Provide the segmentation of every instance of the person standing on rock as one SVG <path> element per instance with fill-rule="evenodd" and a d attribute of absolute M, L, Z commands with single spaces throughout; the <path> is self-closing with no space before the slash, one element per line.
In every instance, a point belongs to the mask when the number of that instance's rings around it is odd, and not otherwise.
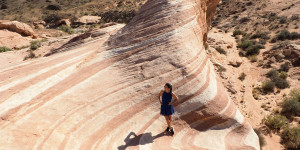
<path fill-rule="evenodd" d="M 165 130 L 168 132 L 172 132 L 170 133 L 174 134 L 174 130 L 172 126 L 171 127 L 172 115 L 174 112 L 173 104 L 177 102 L 178 98 L 172 91 L 172 85 L 170 83 L 166 83 L 164 86 L 164 90 L 161 90 L 160 94 L 159 92 L 159 101 L 161 104 L 161 109 L 160 114 L 164 116 L 165 116 L 166 121 L 168 125 L 167 129 Z M 171 100 L 172 100 L 173 97 L 175 99 L 173 103 Z M 162 97 L 162 102 L 161 99 L 161 95 Z"/>

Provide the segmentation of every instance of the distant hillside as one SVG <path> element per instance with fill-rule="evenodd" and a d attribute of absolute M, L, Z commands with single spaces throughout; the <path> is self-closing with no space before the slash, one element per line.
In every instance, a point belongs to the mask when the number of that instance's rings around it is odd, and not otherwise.
<path fill-rule="evenodd" d="M 0 0 L 0 19 L 11 20 L 17 20 L 28 23 L 39 20 L 44 20 L 49 22 L 64 18 L 74 19 L 83 15 L 91 15 L 106 16 L 107 21 L 126 22 L 131 18 L 144 2 L 146 0 Z"/>

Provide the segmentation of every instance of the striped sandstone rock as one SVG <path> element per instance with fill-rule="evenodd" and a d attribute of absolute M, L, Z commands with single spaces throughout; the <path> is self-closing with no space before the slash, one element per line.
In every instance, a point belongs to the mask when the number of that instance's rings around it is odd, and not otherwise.
<path fill-rule="evenodd" d="M 0 142 L 1 148 L 8 149 L 101 149 L 142 149 L 168 150 L 172 149 L 189 150 L 193 149 L 230 150 L 246 150 L 259 149 L 258 137 L 228 96 L 225 89 L 216 75 L 214 68 L 207 56 L 203 46 L 206 41 L 208 27 L 213 17 L 218 0 L 148 0 L 142 7 L 135 18 L 120 30 L 116 31 L 118 28 L 89 43 L 64 52 L 5 68 L 0 68 L 0 124 Z M 179 102 L 174 105 L 173 125 L 175 130 L 175 135 L 171 136 L 163 132 L 166 127 L 165 118 L 159 115 L 160 105 L 157 97 L 166 82 L 172 83 L 174 87 L 173 91 L 179 98 Z"/>

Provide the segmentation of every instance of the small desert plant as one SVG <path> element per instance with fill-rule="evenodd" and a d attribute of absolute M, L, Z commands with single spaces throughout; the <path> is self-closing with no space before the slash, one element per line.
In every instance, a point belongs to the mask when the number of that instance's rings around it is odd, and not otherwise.
<path fill-rule="evenodd" d="M 284 113 L 289 113 L 299 116 L 300 114 L 300 90 L 298 90 L 292 89 L 289 95 L 290 96 L 284 97 L 284 101 L 281 104 L 283 114 Z"/>
<path fill-rule="evenodd" d="M 0 54 L 2 52 L 11 51 L 11 49 L 4 46 L 5 47 L 0 47 Z"/>
<path fill-rule="evenodd" d="M 264 124 L 272 129 L 279 130 L 286 125 L 286 124 L 288 120 L 285 116 L 282 116 L 278 114 L 272 114 L 270 115 L 269 115 L 261 121 L 264 123 Z"/>
<path fill-rule="evenodd" d="M 35 52 L 34 54 L 31 50 L 27 56 L 25 56 L 24 60 L 26 60 L 30 58 L 36 58 Z"/>
<path fill-rule="evenodd" d="M 58 29 L 69 34 L 73 34 L 74 32 L 74 30 L 70 27 L 66 25 L 61 25 Z"/>
<path fill-rule="evenodd" d="M 272 78 L 272 80 L 275 84 L 276 87 L 281 89 L 285 89 L 285 88 L 289 87 L 289 84 L 287 80 L 279 77 L 276 77 Z"/>
<path fill-rule="evenodd" d="M 268 81 L 264 81 L 262 85 L 262 87 L 263 91 L 267 93 L 270 92 L 274 92 L 275 84 L 273 81 L 267 80 Z"/>
<path fill-rule="evenodd" d="M 235 30 L 233 33 L 233 36 L 240 35 L 244 35 L 247 34 L 243 31 L 239 30 Z"/>
<path fill-rule="evenodd" d="M 299 16 L 297 15 L 292 15 L 290 19 L 293 21 L 296 20 L 300 19 L 299 18 Z"/>
<path fill-rule="evenodd" d="M 270 78 L 277 77 L 279 72 L 278 73 L 277 69 L 273 68 L 273 69 L 269 71 L 266 75 L 266 76 Z"/>
<path fill-rule="evenodd" d="M 250 55 L 252 56 L 248 56 L 248 59 L 252 62 L 257 62 L 257 59 L 258 61 L 257 55 Z"/>
<path fill-rule="evenodd" d="M 289 128 L 285 128 L 281 134 L 282 142 L 287 149 L 300 149 L 300 127 L 291 127 Z"/>
<path fill-rule="evenodd" d="M 243 81 L 245 79 L 246 75 L 243 71 L 238 78 L 239 80 Z"/>
<path fill-rule="evenodd" d="M 227 55 L 225 54 L 227 54 L 225 50 L 223 48 L 219 47 L 217 47 L 216 50 L 221 54 Z"/>
<path fill-rule="evenodd" d="M 289 65 L 288 61 L 287 63 L 286 61 L 285 63 L 280 65 L 280 69 L 279 70 L 281 71 L 288 72 L 290 68 Z"/>
<path fill-rule="evenodd" d="M 260 90 L 258 88 L 254 88 L 252 91 L 252 94 L 255 99 L 258 99 L 259 98 Z"/>
<path fill-rule="evenodd" d="M 288 76 L 287 72 L 282 71 L 282 72 L 279 73 L 279 77 L 283 79 L 286 79 Z"/>
<path fill-rule="evenodd" d="M 269 37 L 267 32 L 258 32 L 254 34 L 249 38 L 254 39 L 258 39 L 256 38 L 267 40 L 271 38 Z"/>
<path fill-rule="evenodd" d="M 41 45 L 40 41 L 36 40 L 35 41 L 31 41 L 30 48 L 31 50 L 35 50 L 39 48 Z"/>
<path fill-rule="evenodd" d="M 286 39 L 291 40 L 295 40 L 300 38 L 300 34 L 296 32 L 293 32 L 291 33 L 287 30 L 282 30 L 281 32 L 277 33 L 275 37 L 271 39 L 272 44 L 273 43 L 279 40 L 281 41 L 288 40 Z"/>

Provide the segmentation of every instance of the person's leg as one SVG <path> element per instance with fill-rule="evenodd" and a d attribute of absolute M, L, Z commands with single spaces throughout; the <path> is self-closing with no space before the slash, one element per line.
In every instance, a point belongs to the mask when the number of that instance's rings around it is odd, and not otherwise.
<path fill-rule="evenodd" d="M 169 126 L 171 129 L 172 116 L 173 115 L 170 115 L 168 116 L 169 120 Z"/>
<path fill-rule="evenodd" d="M 168 116 L 165 116 L 166 121 L 168 125 L 168 127 L 170 127 L 170 123 L 169 118 Z"/>

